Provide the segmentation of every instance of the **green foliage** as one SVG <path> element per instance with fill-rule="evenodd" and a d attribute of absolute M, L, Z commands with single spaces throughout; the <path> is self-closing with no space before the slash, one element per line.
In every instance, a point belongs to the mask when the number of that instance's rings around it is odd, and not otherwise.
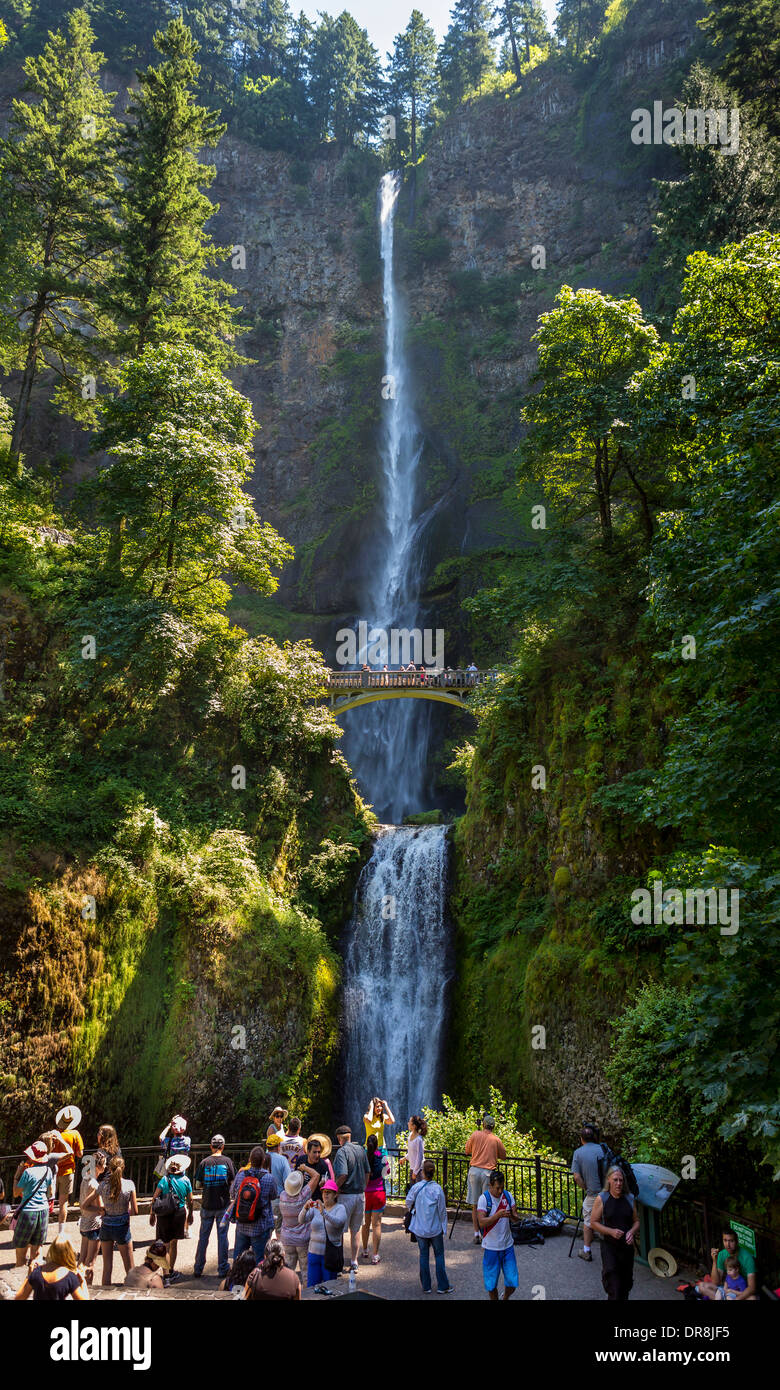
<path fill-rule="evenodd" d="M 463 1152 L 466 1141 L 473 1131 L 480 1128 L 483 1114 L 491 1114 L 495 1120 L 494 1132 L 504 1145 L 509 1157 L 531 1157 L 538 1153 L 541 1158 L 555 1162 L 563 1161 L 557 1153 L 540 1140 L 532 1129 L 522 1130 L 517 1102 L 509 1103 L 494 1085 L 486 1087 L 488 1100 L 486 1104 L 470 1105 L 460 1110 L 447 1094 L 442 1097 L 443 1108 L 439 1111 L 424 1106 L 422 1114 L 428 1125 L 426 1147 L 431 1150 L 446 1148 L 452 1152 Z M 407 1143 L 409 1133 L 404 1132 L 398 1135 L 400 1143 Z"/>
<path fill-rule="evenodd" d="M 681 1039 L 694 1028 L 698 1012 L 695 990 L 690 992 L 675 985 L 661 982 L 644 984 L 614 1026 L 613 1056 L 606 1071 L 617 1102 L 629 1126 L 631 1154 L 638 1162 L 656 1163 L 678 1172 L 683 1154 L 695 1154 L 700 1178 L 706 1180 L 717 1161 L 719 1148 L 700 1093 L 685 1077 L 686 1048 Z M 680 1041 L 673 1051 L 662 1052 L 658 1045 L 671 1034 Z"/>
<path fill-rule="evenodd" d="M 94 421 L 96 377 L 108 374 L 105 352 L 110 323 L 100 305 L 113 270 L 114 204 L 117 188 L 111 153 L 116 123 L 110 113 L 113 97 L 100 86 L 102 55 L 93 50 L 94 37 L 85 10 L 74 10 L 64 31 L 51 35 L 39 57 L 26 59 L 25 74 L 34 102 L 14 99 L 8 135 L 0 144 L 0 200 L 4 208 L 0 242 L 0 357 L 5 368 L 21 370 L 9 456 L 19 464 L 34 383 L 42 369 L 54 374 L 57 384 L 55 398 L 59 406 L 81 421 Z"/>
<path fill-rule="evenodd" d="M 282 564 L 293 553 L 268 524 L 261 523 L 243 486 L 254 465 L 249 449 L 255 429 L 248 402 L 194 348 L 149 346 L 121 371 L 122 394 L 106 408 L 99 443 L 108 448 L 111 461 L 83 491 L 96 499 L 101 515 L 115 527 L 121 521 L 119 541 L 107 556 L 111 571 L 151 598 L 158 597 L 188 611 L 225 602 L 230 593 L 222 577 L 226 573 L 266 594 L 277 586 L 270 569 Z"/>
<path fill-rule="evenodd" d="M 228 303 L 234 293 L 229 285 L 205 272 L 227 255 L 229 249 L 216 247 L 203 225 L 217 211 L 202 191 L 214 179 L 215 169 L 198 161 L 199 150 L 216 145 L 225 128 L 213 113 L 193 100 L 199 70 L 193 37 L 181 19 L 174 19 L 154 40 L 162 61 L 141 74 L 139 94 L 131 101 L 119 151 L 118 167 L 122 185 L 119 258 L 111 284 L 111 307 L 122 324 L 119 352 L 138 355 L 146 346 L 189 341 L 217 365 L 232 365 L 242 360 L 230 343 L 236 329 L 236 309 Z"/>

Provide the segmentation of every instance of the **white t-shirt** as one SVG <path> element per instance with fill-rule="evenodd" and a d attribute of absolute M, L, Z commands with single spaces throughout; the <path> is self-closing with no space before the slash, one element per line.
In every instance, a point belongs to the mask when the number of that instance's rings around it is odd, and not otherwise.
<path fill-rule="evenodd" d="M 424 1142 L 422 1136 L 418 1135 L 409 1140 L 407 1152 L 407 1160 L 410 1173 L 417 1173 L 421 1172 L 424 1159 Z"/>
<path fill-rule="evenodd" d="M 292 1163 L 293 1159 L 304 1149 L 304 1142 L 300 1135 L 289 1135 L 283 1139 L 279 1147 L 279 1151 Z"/>
<path fill-rule="evenodd" d="M 477 1207 L 488 1215 L 494 1214 L 500 1202 L 504 1205 L 507 1213 L 506 1217 L 501 1219 L 488 1231 L 482 1233 L 482 1245 L 483 1249 L 498 1251 L 509 1248 L 513 1243 L 509 1217 L 509 1212 L 514 1203 L 514 1196 L 505 1189 L 500 1199 L 494 1199 L 491 1193 L 487 1190 L 480 1196 Z"/>

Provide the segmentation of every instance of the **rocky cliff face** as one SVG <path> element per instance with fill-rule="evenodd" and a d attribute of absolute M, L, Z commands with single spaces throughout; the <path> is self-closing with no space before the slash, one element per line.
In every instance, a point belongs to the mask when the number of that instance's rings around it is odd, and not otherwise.
<path fill-rule="evenodd" d="M 668 148 L 631 144 L 631 110 L 675 98 L 694 48 L 700 3 L 671 7 L 659 3 L 634 7 L 592 73 L 537 71 L 519 92 L 465 105 L 432 139 L 414 189 L 402 194 L 399 235 L 419 417 L 424 431 L 424 502 L 433 512 L 426 539 L 427 601 L 436 624 L 446 626 L 453 658 L 465 654 L 479 637 L 465 630 L 459 600 L 483 581 L 496 554 L 521 544 L 523 526 L 511 485 L 519 396 L 533 372 L 535 323 L 562 283 L 585 284 L 618 294 L 637 284 L 651 244 L 652 179 L 674 168 Z M 272 605 L 237 600 L 237 617 L 312 636 L 331 655 L 337 626 L 361 611 L 362 585 L 378 520 L 376 436 L 381 406 L 381 307 L 374 190 L 381 170 L 352 151 L 343 157 L 325 148 L 304 167 L 281 155 L 247 147 L 233 136 L 219 147 L 214 195 L 221 203 L 214 234 L 245 253 L 245 268 L 230 271 L 253 327 L 246 350 L 259 361 L 238 375 L 261 423 L 254 489 L 262 511 L 296 547 L 296 556 Z"/>

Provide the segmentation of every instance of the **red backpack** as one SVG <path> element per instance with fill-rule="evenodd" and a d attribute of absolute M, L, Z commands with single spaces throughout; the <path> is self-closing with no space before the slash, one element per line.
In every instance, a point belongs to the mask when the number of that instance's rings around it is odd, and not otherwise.
<path fill-rule="evenodd" d="M 243 1179 L 237 1193 L 235 1208 L 235 1218 L 237 1222 L 250 1223 L 254 1222 L 258 1217 L 262 1202 L 261 1180 L 256 1176 L 248 1174 Z"/>

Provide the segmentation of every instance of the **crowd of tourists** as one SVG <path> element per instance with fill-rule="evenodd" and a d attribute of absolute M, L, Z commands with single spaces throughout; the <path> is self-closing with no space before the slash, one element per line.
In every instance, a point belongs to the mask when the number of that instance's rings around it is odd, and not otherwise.
<path fill-rule="evenodd" d="M 27 1146 L 12 1181 L 13 1206 L 0 1206 L 0 1221 L 11 1226 L 16 1266 L 28 1265 L 27 1276 L 15 1298 L 36 1300 L 87 1299 L 101 1255 L 101 1285 L 114 1283 L 114 1255 L 119 1253 L 124 1285 L 143 1290 L 168 1287 L 182 1277 L 176 1266 L 181 1241 L 190 1238 L 195 1218 L 194 1189 L 201 1190 L 200 1222 L 192 1277 L 202 1278 L 212 1233 L 216 1235 L 218 1273 L 226 1290 L 243 1289 L 244 1298 L 299 1298 L 303 1287 L 328 1285 L 346 1268 L 355 1273 L 361 1260 L 376 1265 L 381 1261 L 382 1218 L 390 1169 L 384 1126 L 396 1120 L 385 1099 L 373 1097 L 363 1118 L 363 1141 L 353 1140 L 349 1125 L 337 1127 L 334 1146 L 326 1133 L 301 1134 L 301 1121 L 279 1105 L 269 1114 L 265 1137 L 251 1149 L 246 1164 L 238 1170 L 226 1152 L 224 1135 L 212 1135 L 209 1153 L 192 1173 L 187 1119 L 175 1114 L 159 1136 L 160 1151 L 149 1219 L 154 1235 L 141 1264 L 135 1264 L 130 1218 L 140 1214 L 135 1184 L 125 1173 L 125 1162 L 115 1128 L 107 1123 L 97 1129 L 95 1150 L 85 1154 L 79 1107 L 67 1105 L 56 1114 L 55 1127 Z M 410 1116 L 406 1162 L 409 1211 L 422 1252 L 435 1248 L 437 1273 L 443 1269 L 440 1222 L 434 1231 L 428 1201 L 417 1202 L 418 1189 L 429 1187 L 434 1168 L 424 1158 L 425 1120 Z M 79 1248 L 66 1236 L 66 1223 L 79 1167 Z M 50 1240 L 49 1225 L 56 1207 L 57 1235 Z M 439 1187 L 442 1216 L 446 1227 L 445 1196 Z M 44 1259 L 40 1252 L 48 1238 L 50 1243 Z"/>
<path fill-rule="evenodd" d="M 187 1119 L 176 1113 L 161 1133 L 149 1222 L 155 1236 L 136 1265 L 130 1219 L 140 1214 L 136 1187 L 128 1176 L 116 1130 L 108 1123 L 97 1128 L 96 1149 L 86 1154 L 76 1105 L 61 1108 L 54 1125 L 26 1148 L 12 1181 L 13 1206 L 6 1205 L 0 1182 L 0 1225 L 10 1225 L 17 1266 L 27 1265 L 26 1277 L 14 1297 L 33 1300 L 88 1299 L 101 1255 L 101 1284 L 111 1286 L 118 1252 L 124 1285 L 139 1290 L 165 1289 L 183 1277 L 176 1268 L 180 1242 L 190 1238 L 195 1218 L 194 1191 L 199 1188 L 201 1200 L 192 1278 L 203 1278 L 212 1233 L 216 1238 L 217 1266 L 222 1288 L 247 1299 L 299 1299 L 305 1287 L 323 1292 L 343 1272 L 352 1278 L 362 1261 L 376 1266 L 381 1262 L 382 1221 L 391 1169 L 384 1128 L 396 1122 L 386 1100 L 373 1096 L 363 1117 L 364 1134 L 359 1142 L 345 1123 L 335 1130 L 335 1143 L 323 1132 L 302 1136 L 302 1122 L 278 1104 L 269 1115 L 264 1138 L 252 1147 L 245 1165 L 236 1170 L 221 1133 L 212 1135 L 209 1153 L 192 1173 Z M 585 1124 L 570 1166 L 574 1181 L 582 1191 L 583 1261 L 591 1263 L 594 1238 L 600 1237 L 603 1288 L 609 1301 L 626 1301 L 632 1287 L 640 1212 L 619 1164 L 603 1172 L 603 1149 L 593 1125 Z M 490 1300 L 511 1299 L 519 1284 L 513 1230 L 521 1218 L 500 1166 L 508 1157 L 492 1116 L 486 1115 L 464 1144 L 469 1163 L 465 1191 L 472 1218 L 474 1244 L 481 1246 L 483 1285 Z M 406 1152 L 404 1228 L 418 1248 L 420 1284 L 424 1293 L 432 1293 L 431 1254 L 438 1294 L 452 1292 L 445 1259 L 447 1200 L 433 1160 L 425 1155 L 426 1123 L 420 1115 L 409 1116 Z M 698 1298 L 738 1300 L 756 1298 L 756 1263 L 727 1227 L 721 1249 L 712 1249 L 712 1269 L 692 1288 Z M 66 1226 L 79 1168 L 79 1248 L 67 1237 Z M 48 1229 L 56 1206 L 58 1225 L 53 1240 Z"/>

